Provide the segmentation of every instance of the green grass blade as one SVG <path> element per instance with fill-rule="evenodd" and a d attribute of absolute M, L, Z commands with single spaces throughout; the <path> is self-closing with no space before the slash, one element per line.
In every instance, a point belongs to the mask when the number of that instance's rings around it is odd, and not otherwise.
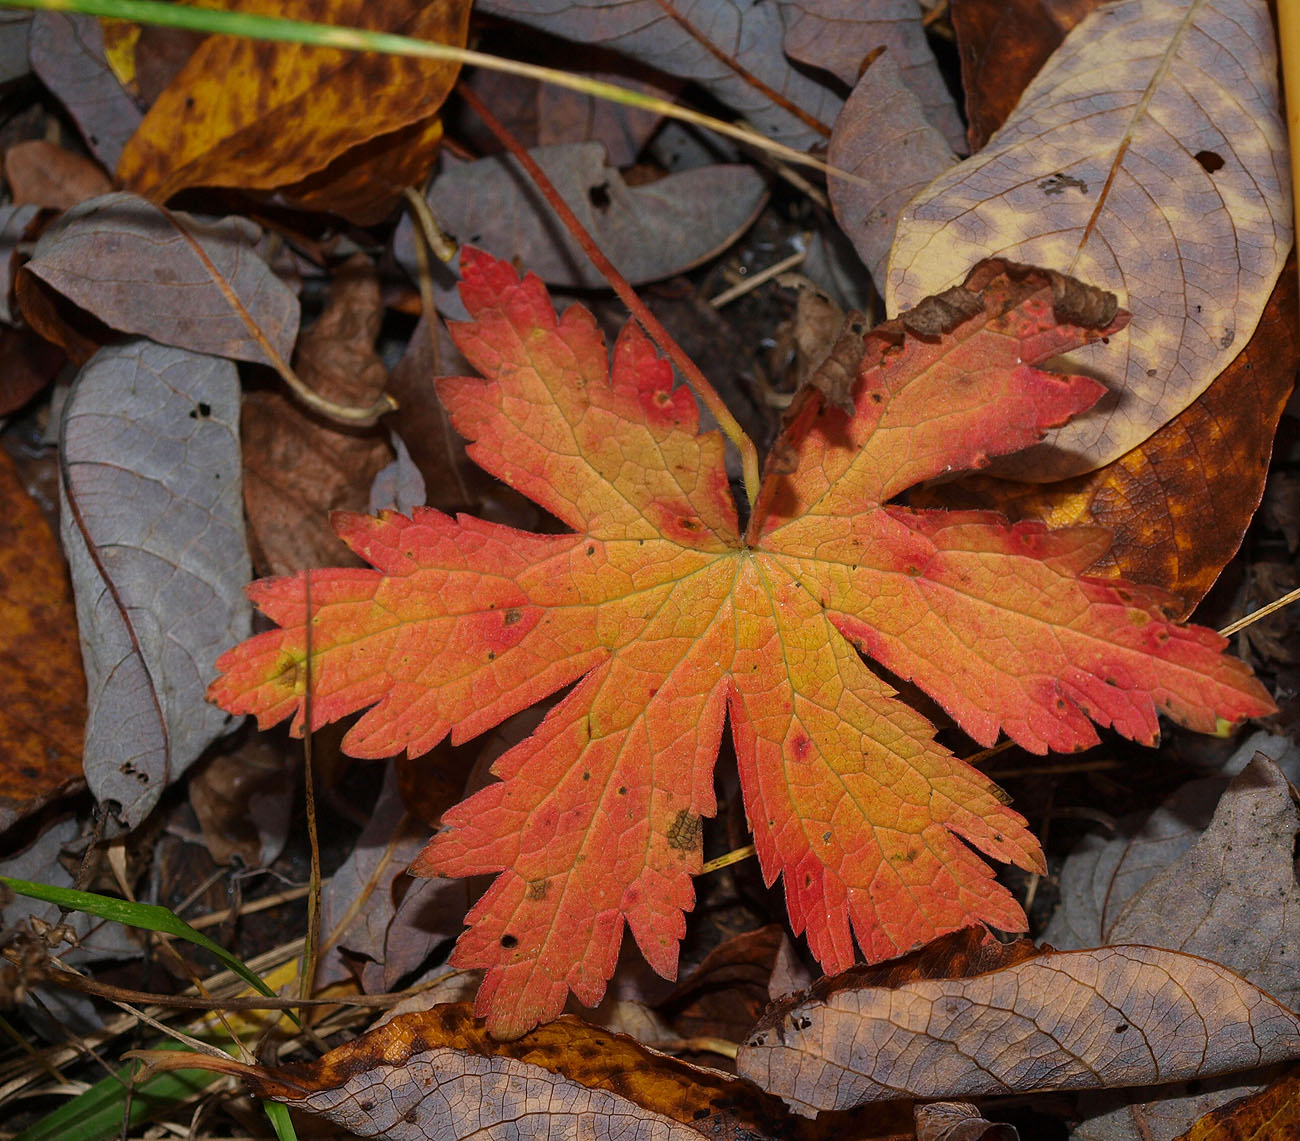
<path fill-rule="evenodd" d="M 4 884 L 17 894 L 127 925 L 168 935 L 185 940 L 208 951 L 224 965 L 264 996 L 277 997 L 258 975 L 222 946 L 182 920 L 166 907 L 139 903 L 77 890 L 1 876 L 0 884 Z"/>
<path fill-rule="evenodd" d="M 129 1112 L 125 1105 L 131 1077 L 136 1067 L 130 1063 L 73 1097 L 14 1137 L 12 1141 L 103 1141 L 120 1135 L 125 1120 L 127 1129 L 133 1129 L 202 1091 L 220 1079 L 221 1075 L 205 1070 L 178 1070 L 157 1074 L 137 1084 L 132 1091 Z M 177 1044 L 162 1043 L 156 1049 L 181 1049 Z"/>
<path fill-rule="evenodd" d="M 856 184 L 866 185 L 860 177 L 831 167 L 821 160 L 742 127 L 641 92 L 551 68 L 503 58 L 456 46 L 390 33 L 246 13 L 199 8 L 163 0 L 0 0 L 0 8 L 8 7 L 68 12 L 185 29 L 202 33 L 235 35 L 247 38 L 456 62 L 523 76 L 696 125 L 766 151 L 790 163 L 807 166 Z"/>

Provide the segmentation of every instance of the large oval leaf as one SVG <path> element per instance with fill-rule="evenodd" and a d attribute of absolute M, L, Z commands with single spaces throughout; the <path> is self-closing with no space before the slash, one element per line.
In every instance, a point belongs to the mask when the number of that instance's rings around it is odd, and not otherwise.
<path fill-rule="evenodd" d="M 957 282 L 980 257 L 998 255 L 1053 267 L 1115 292 L 1134 318 L 1128 331 L 1110 344 L 1072 353 L 1073 367 L 1114 380 L 1111 396 L 1021 457 L 998 464 L 998 472 L 1041 480 L 1080 475 L 1134 448 L 1197 397 L 1235 356 L 1255 328 L 1292 242 L 1285 137 L 1277 105 L 1276 60 L 1267 8 L 1256 0 L 1124 0 L 1101 8 L 1072 31 L 983 151 L 936 179 L 904 212 L 895 237 L 887 282 L 891 312 Z"/>

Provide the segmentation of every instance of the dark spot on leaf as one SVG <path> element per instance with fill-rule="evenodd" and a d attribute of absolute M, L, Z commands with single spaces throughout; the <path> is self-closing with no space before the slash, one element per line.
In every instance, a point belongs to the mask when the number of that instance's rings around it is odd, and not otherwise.
<path fill-rule="evenodd" d="M 496 656 L 495 651 L 489 651 L 487 656 L 489 661 L 494 661 Z"/>
<path fill-rule="evenodd" d="M 1130 1027 L 1126 1024 L 1120 1024 L 1114 1028 L 1114 1033 L 1121 1034 L 1127 1031 Z"/>
<path fill-rule="evenodd" d="M 617 795 L 623 796 L 627 794 L 627 790 L 626 786 L 620 786 L 617 790 Z"/>
<path fill-rule="evenodd" d="M 549 880 L 545 879 L 529 881 L 526 891 L 526 896 L 529 900 L 540 901 L 545 899 L 548 893 L 549 887 Z"/>
<path fill-rule="evenodd" d="M 1208 150 L 1201 150 L 1193 156 L 1207 173 L 1214 173 L 1223 168 L 1225 161 L 1222 156 L 1216 152 Z"/>
<path fill-rule="evenodd" d="M 518 945 L 518 940 L 514 935 L 506 933 L 500 939 L 500 944 L 503 948 L 512 949 Z"/>
<path fill-rule="evenodd" d="M 585 781 L 590 781 L 591 775 L 589 771 L 583 773 L 582 779 Z"/>
<path fill-rule="evenodd" d="M 522 613 L 520 609 L 515 607 L 511 607 L 505 611 L 504 618 L 504 624 L 508 626 L 516 623 L 520 621 L 522 617 Z"/>
<path fill-rule="evenodd" d="M 883 398 L 882 394 L 878 392 L 873 392 L 869 395 L 872 402 L 877 404 L 881 402 Z"/>
<path fill-rule="evenodd" d="M 589 545 L 586 550 L 586 553 L 589 557 L 594 555 L 595 551 L 594 545 Z"/>
<path fill-rule="evenodd" d="M 608 210 L 612 202 L 607 182 L 602 184 L 589 188 L 588 197 L 591 205 L 602 213 Z"/>
<path fill-rule="evenodd" d="M 700 818 L 683 809 L 678 811 L 667 833 L 667 840 L 670 847 L 680 851 L 691 851 L 698 848 L 700 839 Z"/>
<path fill-rule="evenodd" d="M 685 530 L 693 532 L 699 530 L 701 525 L 698 520 L 688 517 L 680 517 L 678 521 L 679 525 Z"/>

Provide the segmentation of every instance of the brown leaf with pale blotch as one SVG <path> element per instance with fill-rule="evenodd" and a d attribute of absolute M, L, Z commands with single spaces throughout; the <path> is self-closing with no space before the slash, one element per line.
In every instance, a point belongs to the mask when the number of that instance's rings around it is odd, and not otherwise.
<path fill-rule="evenodd" d="M 455 80 L 457 63 L 213 36 L 204 42 L 158 98 L 122 153 L 117 172 L 124 184 L 160 203 L 189 187 L 287 188 L 323 171 L 343 155 L 396 132 L 414 130 L 419 139 L 417 168 L 427 170 L 434 154 L 428 127 Z M 291 0 L 221 0 L 217 8 L 405 34 L 446 44 L 464 45 L 470 9 L 467 0 Z M 312 186 L 312 206 L 332 210 L 364 223 L 382 218 L 394 204 L 391 163 L 367 194 L 348 171 L 345 191 L 328 198 L 320 182 Z M 402 138 L 403 148 L 418 139 Z"/>
<path fill-rule="evenodd" d="M 773 1006 L 738 1053 L 737 1072 L 784 1098 L 796 1112 L 807 1114 L 900 1098 L 958 1098 L 1009 1094 L 1047 1087 L 1059 1090 L 1165 1083 L 1252 1068 L 1300 1056 L 1300 1017 L 1220 965 L 1189 955 L 1136 944 L 1073 952 L 1036 951 L 1025 941 L 1003 949 L 988 935 L 966 930 L 932 943 L 931 956 L 954 947 L 990 962 L 1005 954 L 1008 963 L 971 975 L 924 978 L 891 986 L 868 981 L 858 968 L 824 980 L 804 994 Z"/>
<path fill-rule="evenodd" d="M 1234 555 L 1265 490 L 1274 435 L 1293 388 L 1300 357 L 1296 265 L 1294 252 L 1275 287 L 1254 336 L 1227 368 L 1196 401 L 1137 448 L 1093 473 L 1049 484 L 1027 483 L 980 475 L 914 492 L 913 506 L 993 509 L 1016 521 L 1034 518 L 1054 527 L 1091 523 L 1112 530 L 1112 546 L 1092 568 L 1092 573 L 1114 572 L 1125 578 L 1162 587 L 1180 597 L 1179 617 L 1189 616 Z"/>

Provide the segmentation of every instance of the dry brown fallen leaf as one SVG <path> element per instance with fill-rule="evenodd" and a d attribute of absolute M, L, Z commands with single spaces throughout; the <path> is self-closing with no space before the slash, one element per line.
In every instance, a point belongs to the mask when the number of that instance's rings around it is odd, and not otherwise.
<path fill-rule="evenodd" d="M 0 643 L 0 691 L 6 696 L 0 711 L 0 830 L 82 781 L 81 748 L 86 715 L 85 690 L 72 596 L 63 554 L 39 506 L 28 496 L 8 455 L 0 451 Z"/>
<path fill-rule="evenodd" d="M 150 1053 L 146 1058 L 158 1069 L 198 1067 L 239 1075 L 256 1096 L 285 1103 L 363 1137 L 382 1137 L 390 1141 L 453 1141 L 488 1136 L 520 1136 L 572 1141 L 629 1136 L 665 1141 L 759 1141 L 778 1137 L 788 1141 L 907 1141 L 914 1137 L 909 1106 L 882 1106 L 852 1114 L 833 1114 L 811 1123 L 792 1117 L 780 1101 L 731 1076 L 685 1063 L 566 1015 L 508 1043 L 491 1038 L 466 1002 L 398 1015 L 368 1033 L 312 1062 L 267 1069 L 208 1055 Z"/>
<path fill-rule="evenodd" d="M 66 209 L 112 190 L 111 179 L 96 162 L 47 140 L 35 139 L 15 143 L 4 152 L 4 176 L 9 185 L 13 204 L 32 204 L 47 208 Z"/>
<path fill-rule="evenodd" d="M 971 152 L 979 151 L 1014 108 L 1021 94 L 1071 28 L 1097 7 L 1100 0 L 951 0 L 951 17 L 960 63 L 968 126 L 967 137 Z"/>
<path fill-rule="evenodd" d="M 1114 537 L 1111 547 L 1092 569 L 1092 574 L 1112 571 L 1129 580 L 1160 586 L 1180 597 L 1179 618 L 1188 617 L 1235 553 L 1263 495 L 1278 424 L 1293 389 L 1300 356 L 1300 331 L 1295 320 L 1298 296 L 1294 253 L 1278 281 L 1252 338 L 1220 376 L 1191 405 L 1135 449 L 1095 472 L 1050 484 L 1028 483 L 978 475 L 920 490 L 911 497 L 912 506 L 993 509 L 1014 520 L 1037 519 L 1055 528 L 1090 523 L 1110 528 Z"/>
<path fill-rule="evenodd" d="M 358 564 L 339 540 L 328 522 L 330 510 L 366 510 L 370 483 L 394 455 L 383 428 L 347 428 L 325 422 L 276 389 L 245 393 L 241 419 L 244 465 L 244 494 L 255 566 L 259 573 L 285 574 L 305 567 Z M 361 408 L 371 406 L 384 389 L 388 375 L 374 347 L 383 313 L 375 267 L 360 253 L 338 268 L 324 312 L 300 338 L 295 364 L 299 377 L 318 395 L 342 405 Z"/>
<path fill-rule="evenodd" d="M 963 1098 L 1047 1089 L 1068 1090 L 1162 1083 L 1249 1069 L 1300 1056 L 1300 1018 L 1226 968 L 1198 957 L 1148 946 L 1124 945 L 1072 952 L 1039 951 L 1027 940 L 1003 947 L 988 933 L 966 929 L 881 968 L 857 968 L 815 984 L 810 992 L 773 1006 L 738 1053 L 737 1072 L 784 1098 L 796 1112 L 807 1114 L 900 1098 Z M 955 956 L 964 969 L 959 977 L 932 973 Z M 886 969 L 907 976 L 906 981 L 890 981 Z"/>

